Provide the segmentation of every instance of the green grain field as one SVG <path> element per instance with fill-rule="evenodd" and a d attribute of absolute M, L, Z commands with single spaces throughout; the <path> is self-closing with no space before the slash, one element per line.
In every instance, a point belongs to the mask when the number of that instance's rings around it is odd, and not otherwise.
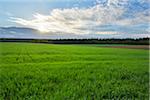
<path fill-rule="evenodd" d="M 149 96 L 148 89 L 149 91 L 149 57 L 148 50 L 127 49 L 111 48 L 105 48 L 100 46 L 78 45 L 65 45 L 43 44 L 21 43 L 0 43 L 0 100 L 110 100 L 114 99 L 121 100 L 125 99 L 132 100 L 136 99 L 139 100 L 148 100 Z"/>

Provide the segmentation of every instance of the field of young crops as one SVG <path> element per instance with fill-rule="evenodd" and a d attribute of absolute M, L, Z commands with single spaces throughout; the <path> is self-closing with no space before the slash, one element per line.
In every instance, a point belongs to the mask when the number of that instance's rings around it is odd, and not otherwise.
<path fill-rule="evenodd" d="M 21 43 L 0 43 L 0 100 L 80 100 L 100 100 L 105 99 L 109 100 L 113 98 L 116 99 L 121 99 L 125 98 L 132 99 L 148 100 L 149 92 L 148 94 L 149 86 L 149 67 L 148 50 L 126 49 L 100 47 L 96 46 L 76 45 L 63 45 L 43 44 Z"/>

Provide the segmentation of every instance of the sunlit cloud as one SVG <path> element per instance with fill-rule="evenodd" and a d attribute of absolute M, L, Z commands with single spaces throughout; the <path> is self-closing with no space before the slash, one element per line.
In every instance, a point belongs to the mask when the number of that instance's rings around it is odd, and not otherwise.
<path fill-rule="evenodd" d="M 127 0 L 108 0 L 106 5 L 104 6 L 101 4 L 99 0 L 96 1 L 98 4 L 92 7 L 86 8 L 76 8 L 78 7 L 73 8 L 55 9 L 52 10 L 49 15 L 45 15 L 37 13 L 33 15 L 34 18 L 30 20 L 25 19 L 16 17 L 10 17 L 11 21 L 26 27 L 33 28 L 38 30 L 44 33 L 57 33 L 77 34 L 83 34 L 81 35 L 88 34 L 117 34 L 123 32 L 125 32 L 124 33 L 128 31 L 128 33 L 134 32 L 136 32 L 137 29 L 132 29 L 129 27 L 136 25 L 145 23 L 147 26 L 149 21 L 150 21 L 148 13 L 148 10 L 142 11 L 144 12 L 133 13 L 132 17 L 131 18 L 125 17 L 123 19 L 124 14 L 127 12 L 127 8 L 123 5 L 126 5 L 130 2 Z M 103 27 L 104 25 L 108 25 L 115 29 L 107 30 L 107 27 Z M 124 27 L 129 30 L 123 31 L 122 29 L 116 28 L 115 27 L 115 26 L 119 26 L 122 28 Z M 137 30 L 140 32 L 149 32 L 149 30 L 147 29 L 142 29 L 142 31 Z M 130 30 L 133 30 L 133 31 L 130 32 Z"/>
<path fill-rule="evenodd" d="M 110 35 L 117 34 L 119 33 L 117 32 L 115 32 L 107 31 L 105 32 L 96 32 L 96 34 L 101 34 L 108 35 L 112 34 Z"/>

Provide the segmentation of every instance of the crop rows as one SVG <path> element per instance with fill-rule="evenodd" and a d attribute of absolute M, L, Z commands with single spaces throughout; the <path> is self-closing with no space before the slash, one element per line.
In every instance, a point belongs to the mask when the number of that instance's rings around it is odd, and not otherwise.
<path fill-rule="evenodd" d="M 149 74 L 148 69 L 149 60 L 148 57 L 148 50 L 132 50 L 128 49 L 108 48 L 104 48 L 96 46 L 76 45 L 58 45 L 46 44 L 8 43 L 0 43 L 0 90 L 0 100 L 18 100 L 16 99 L 24 100 L 77 100 L 79 99 L 84 100 L 88 100 L 95 99 L 93 100 L 108 99 L 106 100 L 115 99 L 139 99 L 143 100 L 148 99 L 149 94 L 148 93 Z"/>

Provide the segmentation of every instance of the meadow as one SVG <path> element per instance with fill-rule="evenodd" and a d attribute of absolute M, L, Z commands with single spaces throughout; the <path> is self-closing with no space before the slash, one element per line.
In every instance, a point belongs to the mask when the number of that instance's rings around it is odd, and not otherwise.
<path fill-rule="evenodd" d="M 101 100 L 124 99 L 133 99 L 148 100 L 149 96 L 149 50 L 128 49 L 118 48 L 106 48 L 100 46 L 78 45 L 64 45 L 44 44 L 22 43 L 0 43 L 0 100 Z"/>

